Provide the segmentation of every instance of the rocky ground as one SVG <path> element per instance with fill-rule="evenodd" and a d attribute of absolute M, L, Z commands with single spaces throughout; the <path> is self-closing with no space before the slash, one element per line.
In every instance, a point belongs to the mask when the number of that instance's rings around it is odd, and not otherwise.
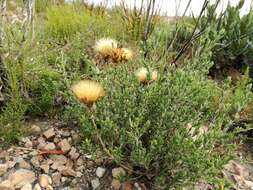
<path fill-rule="evenodd" d="M 31 123 L 31 136 L 22 139 L 18 145 L 10 147 L 5 150 L 0 148 L 0 190 L 13 190 L 17 189 L 24 190 L 86 190 L 90 189 L 105 190 L 109 189 L 122 190 L 144 190 L 149 189 L 143 184 L 136 181 L 126 182 L 121 182 L 118 180 L 120 175 L 126 174 L 125 169 L 108 164 L 105 160 L 101 159 L 93 160 L 90 155 L 85 154 L 80 148 L 81 140 L 80 134 L 77 130 L 61 127 L 58 123 L 39 122 Z M 245 190 L 253 190 L 253 163 L 239 164 L 239 161 L 231 161 L 225 168 L 223 173 L 232 183 L 232 189 Z M 195 189 L 202 190 L 213 189 L 211 185 L 200 183 Z M 242 152 L 241 158 L 244 160 L 253 160 L 250 158 L 246 158 Z"/>

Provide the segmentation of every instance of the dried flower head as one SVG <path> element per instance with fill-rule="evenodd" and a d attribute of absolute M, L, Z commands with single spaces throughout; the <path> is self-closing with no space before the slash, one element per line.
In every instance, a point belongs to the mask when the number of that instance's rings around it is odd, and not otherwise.
<path fill-rule="evenodd" d="M 138 70 L 137 71 L 135 74 L 137 78 L 139 81 L 139 82 L 144 83 L 152 82 L 153 81 L 157 80 L 157 75 L 158 77 L 157 71 L 153 71 L 151 74 L 151 78 L 149 81 L 148 76 L 149 72 L 147 68 L 141 67 L 143 68 L 141 68 Z"/>
<path fill-rule="evenodd" d="M 106 57 L 111 56 L 112 52 L 115 48 L 118 48 L 118 44 L 117 41 L 109 38 L 105 38 L 98 40 L 95 45 L 94 48 L 95 52 L 96 52 L 100 54 L 104 57 Z"/>
<path fill-rule="evenodd" d="M 105 94 L 105 93 L 102 86 L 98 83 L 94 81 L 88 80 L 83 80 L 72 86 L 72 90 L 79 100 L 83 103 L 89 106 L 92 106 L 99 98 L 104 96 Z"/>
<path fill-rule="evenodd" d="M 122 48 L 122 57 L 123 61 L 127 61 L 126 62 L 132 59 L 133 55 L 133 53 L 130 49 L 126 48 Z"/>

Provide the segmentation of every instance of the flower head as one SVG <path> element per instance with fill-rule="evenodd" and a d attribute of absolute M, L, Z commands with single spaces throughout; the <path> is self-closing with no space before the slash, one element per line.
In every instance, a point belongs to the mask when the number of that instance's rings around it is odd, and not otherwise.
<path fill-rule="evenodd" d="M 102 86 L 98 83 L 94 81 L 88 80 L 83 80 L 72 86 L 72 90 L 78 99 L 83 103 L 89 106 L 93 105 L 99 98 L 104 96 L 105 94 L 105 93 Z"/>
<path fill-rule="evenodd" d="M 126 48 L 122 48 L 122 59 L 126 61 L 128 61 L 132 59 L 133 55 L 133 53 L 130 49 Z"/>
<path fill-rule="evenodd" d="M 109 38 L 104 38 L 99 40 L 98 40 L 95 45 L 94 48 L 95 51 L 100 54 L 104 57 L 111 56 L 113 49 L 118 48 L 118 44 L 117 41 Z"/>
<path fill-rule="evenodd" d="M 135 74 L 135 75 L 139 81 L 139 82 L 144 83 L 152 82 L 153 81 L 157 80 L 157 75 L 158 77 L 157 71 L 153 71 L 150 75 L 151 75 L 151 79 L 148 79 L 148 76 L 149 72 L 147 68 L 143 67 L 138 70 L 137 71 Z"/>

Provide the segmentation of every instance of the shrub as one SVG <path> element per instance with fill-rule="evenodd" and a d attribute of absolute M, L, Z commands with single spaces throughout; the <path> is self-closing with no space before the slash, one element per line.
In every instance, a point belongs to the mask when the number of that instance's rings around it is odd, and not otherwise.
<path fill-rule="evenodd" d="M 107 80 L 102 82 L 107 95 L 96 104 L 96 108 L 94 111 L 86 109 L 86 116 L 82 117 L 84 134 L 86 137 L 84 144 L 86 148 L 92 146 L 91 142 L 99 133 L 107 150 L 101 148 L 119 164 L 130 165 L 134 168 L 134 172 L 142 172 L 149 176 L 152 176 L 152 182 L 156 182 L 155 186 L 150 188 L 164 188 L 181 187 L 200 179 L 212 181 L 218 173 L 220 168 L 229 160 L 230 152 L 232 146 L 231 139 L 232 135 L 225 132 L 234 120 L 234 115 L 241 111 L 244 106 L 248 103 L 250 92 L 246 77 L 244 82 L 237 85 L 234 90 L 230 90 L 232 84 L 228 81 L 223 87 L 217 86 L 219 85 L 194 71 L 188 72 L 183 69 L 179 69 L 160 77 L 160 80 L 149 85 L 141 85 L 134 76 L 134 72 L 127 66 L 124 65 L 119 67 L 106 70 Z M 95 131 L 93 125 L 89 118 L 93 119 L 99 132 Z M 98 141 L 95 140 L 95 146 L 98 146 Z M 98 76 L 102 79 L 105 76 Z M 128 74 L 130 70 L 133 74 Z"/>
<path fill-rule="evenodd" d="M 46 13 L 47 17 L 46 26 L 46 31 L 49 35 L 58 40 L 63 41 L 68 39 L 72 37 L 76 34 L 85 30 L 89 20 L 89 17 L 83 9 L 79 9 L 74 6 L 70 5 L 63 5 L 59 6 L 54 6 L 49 8 Z"/>
<path fill-rule="evenodd" d="M 31 64 L 26 66 L 26 70 L 25 74 L 26 80 L 26 84 L 29 97 L 28 102 L 27 114 L 35 116 L 42 116 L 46 114 L 50 114 L 49 115 L 53 114 L 56 108 L 56 104 L 57 94 L 59 98 L 59 96 L 61 84 L 60 77 L 58 73 L 51 68 L 44 64 L 38 63 L 34 64 L 36 65 Z"/>
<path fill-rule="evenodd" d="M 251 9 L 246 15 L 240 16 L 241 10 L 244 4 L 243 0 L 236 6 L 231 6 L 230 3 L 222 15 L 214 15 L 214 17 L 210 19 L 209 24 L 215 27 L 220 36 L 219 40 L 212 50 L 213 56 L 214 66 L 211 68 L 210 73 L 211 75 L 221 77 L 225 76 L 230 75 L 229 72 L 234 70 L 235 72 L 243 74 L 249 66 L 250 68 L 250 75 L 252 75 L 252 68 L 251 64 L 253 60 L 253 54 L 252 56 L 253 46 L 253 32 L 252 34 L 253 26 L 253 12 Z M 215 8 L 213 5 L 208 8 L 207 15 L 211 15 Z M 207 17 L 203 17 L 201 21 L 207 20 Z M 213 37 L 210 35 L 210 40 Z M 202 25 L 199 29 L 201 30 Z"/>

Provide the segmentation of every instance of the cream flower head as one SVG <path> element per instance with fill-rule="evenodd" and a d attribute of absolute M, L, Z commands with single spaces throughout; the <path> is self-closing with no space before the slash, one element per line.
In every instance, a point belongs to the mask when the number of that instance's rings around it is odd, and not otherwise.
<path fill-rule="evenodd" d="M 108 38 L 103 38 L 99 40 L 98 40 L 95 45 L 94 48 L 95 52 L 99 53 L 100 54 L 105 57 L 107 56 L 111 56 L 111 54 L 113 50 L 113 49 L 118 48 L 118 42 L 116 40 Z"/>
<path fill-rule="evenodd" d="M 89 106 L 92 106 L 99 98 L 104 96 L 105 94 L 105 93 L 102 86 L 98 83 L 94 81 L 88 80 L 83 80 L 72 86 L 72 90 L 78 99 L 83 103 Z"/>
<path fill-rule="evenodd" d="M 133 54 L 132 50 L 131 50 L 127 48 L 122 48 L 122 56 L 125 61 L 128 61 L 132 59 L 133 58 Z"/>
<path fill-rule="evenodd" d="M 135 75 L 139 81 L 139 82 L 144 83 L 152 82 L 153 81 L 157 80 L 158 73 L 156 72 L 158 71 L 153 71 L 151 74 L 151 78 L 149 81 L 148 76 L 149 72 L 147 68 L 143 67 L 138 70 L 137 71 L 135 74 Z"/>

